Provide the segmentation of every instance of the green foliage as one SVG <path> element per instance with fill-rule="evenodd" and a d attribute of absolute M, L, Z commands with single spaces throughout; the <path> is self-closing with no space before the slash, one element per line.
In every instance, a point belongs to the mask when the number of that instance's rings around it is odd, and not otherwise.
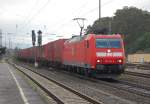
<path fill-rule="evenodd" d="M 99 19 L 95 21 L 93 25 L 92 26 L 88 26 L 87 29 L 88 34 L 89 33 L 93 33 L 97 34 L 101 33 L 108 34 L 109 30 L 109 23 L 113 22 L 112 21 L 112 18 L 108 17 L 103 17 L 105 18 L 101 18 L 99 21 Z"/>
<path fill-rule="evenodd" d="M 122 9 L 120 9 L 116 11 L 115 16 L 111 17 L 106 17 L 99 19 L 101 20 L 96 20 L 93 25 L 88 27 L 87 32 L 89 33 L 91 32 L 96 33 L 103 29 L 105 29 L 108 31 L 104 33 L 118 33 L 123 34 L 125 35 L 125 39 L 126 49 L 127 53 L 132 53 L 140 51 L 149 52 L 150 52 L 150 17 L 150 13 L 134 7 L 125 7 Z"/>
<path fill-rule="evenodd" d="M 1 47 L 0 50 L 0 55 L 3 54 L 7 53 L 6 52 L 6 47 Z"/>
<path fill-rule="evenodd" d="M 150 27 L 150 14 L 148 12 L 144 11 L 143 11 L 140 9 L 138 9 L 134 7 L 126 7 L 121 10 L 117 10 L 114 17 L 113 22 L 113 32 L 118 33 L 125 34 L 127 38 L 126 41 L 126 42 L 130 43 L 131 42 L 137 38 L 142 34 L 146 32 L 150 31 L 150 28 L 147 27 Z"/>
<path fill-rule="evenodd" d="M 131 52 L 133 51 L 134 52 L 140 51 L 145 52 L 150 52 L 150 32 L 148 33 L 146 33 L 140 36 L 132 43 L 132 47 L 135 47 L 133 48 L 129 48 L 128 51 Z"/>

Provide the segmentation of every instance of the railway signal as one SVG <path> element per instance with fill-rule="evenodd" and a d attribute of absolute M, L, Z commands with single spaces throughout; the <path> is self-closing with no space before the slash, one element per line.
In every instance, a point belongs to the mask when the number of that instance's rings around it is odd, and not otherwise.
<path fill-rule="evenodd" d="M 43 53 L 42 52 L 42 31 L 40 30 L 36 33 L 38 33 L 38 42 L 39 50 L 39 54 Z M 40 63 L 40 62 L 39 61 L 39 63 Z"/>
<path fill-rule="evenodd" d="M 42 31 L 40 30 L 36 33 L 38 33 L 38 45 L 41 46 L 42 44 Z"/>
<path fill-rule="evenodd" d="M 36 35 L 34 30 L 32 30 L 32 41 L 33 47 L 35 45 L 36 39 Z"/>
<path fill-rule="evenodd" d="M 32 40 L 33 48 L 34 54 L 33 52 L 34 56 L 34 63 L 35 67 L 38 67 L 38 64 L 36 58 L 36 49 L 35 45 L 36 39 L 36 35 L 34 30 L 32 30 Z"/>

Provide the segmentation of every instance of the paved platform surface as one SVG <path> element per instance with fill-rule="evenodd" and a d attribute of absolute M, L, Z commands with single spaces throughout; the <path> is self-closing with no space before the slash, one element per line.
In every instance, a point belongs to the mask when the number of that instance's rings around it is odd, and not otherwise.
<path fill-rule="evenodd" d="M 17 72 L 16 71 L 13 67 L 8 65 L 7 63 L 1 62 L 0 63 L 0 104 L 45 104 L 44 100 L 41 97 L 37 92 L 32 89 L 30 85 L 26 82 L 24 78 L 22 78 L 20 74 Z"/>

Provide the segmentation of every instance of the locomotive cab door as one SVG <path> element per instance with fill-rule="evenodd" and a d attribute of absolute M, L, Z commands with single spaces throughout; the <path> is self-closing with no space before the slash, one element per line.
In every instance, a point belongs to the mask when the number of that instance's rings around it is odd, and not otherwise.
<path fill-rule="evenodd" d="M 89 45 L 89 41 L 87 39 L 85 42 L 84 55 L 84 64 L 85 68 L 89 68 L 88 61 L 88 57 Z"/>

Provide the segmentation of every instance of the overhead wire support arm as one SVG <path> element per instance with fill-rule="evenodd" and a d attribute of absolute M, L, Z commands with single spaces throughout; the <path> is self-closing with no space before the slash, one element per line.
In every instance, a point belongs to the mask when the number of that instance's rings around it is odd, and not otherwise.
<path fill-rule="evenodd" d="M 84 21 L 87 19 L 83 18 L 75 18 L 72 20 L 76 20 L 81 30 L 80 31 L 80 36 L 82 36 L 82 32 L 84 27 Z M 81 24 L 79 21 L 79 20 L 83 22 Z"/>

